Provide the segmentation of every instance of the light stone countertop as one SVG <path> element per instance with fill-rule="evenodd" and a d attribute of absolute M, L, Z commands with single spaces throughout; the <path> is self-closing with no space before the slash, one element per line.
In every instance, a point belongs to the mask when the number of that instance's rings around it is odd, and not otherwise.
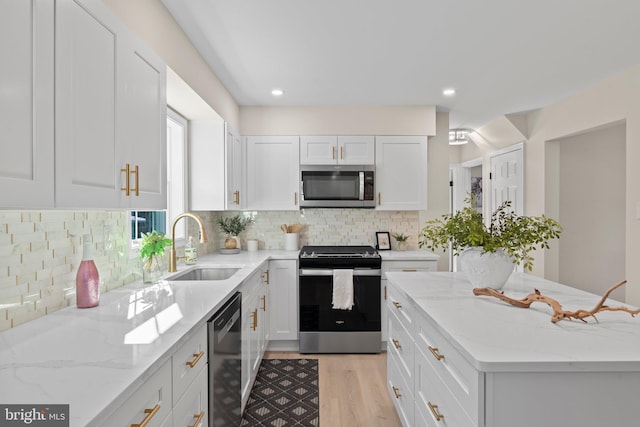
<path fill-rule="evenodd" d="M 409 250 L 405 251 L 391 250 L 385 250 L 381 251 L 378 251 L 383 261 L 428 261 L 435 261 L 439 260 L 440 256 L 432 252 L 424 250 Z"/>
<path fill-rule="evenodd" d="M 254 271 L 270 259 L 298 259 L 298 251 L 264 250 L 255 252 L 242 252 L 234 255 L 208 254 L 199 258 L 197 266 L 243 267 L 228 280 L 209 282 L 167 282 L 151 285 L 136 282 L 101 295 L 99 307 L 87 309 L 69 307 L 6 331 L 0 333 L 0 404 L 70 404 L 70 426 L 94 425 L 103 422 L 102 418 L 126 401 L 198 328 L 203 325 Z M 178 273 L 193 266 L 179 265 Z"/>
<path fill-rule="evenodd" d="M 533 303 L 529 309 L 515 307 L 492 297 L 481 297 L 473 295 L 472 286 L 463 273 L 425 272 L 409 273 L 391 272 L 387 274 L 388 280 L 413 300 L 419 310 L 437 325 L 438 331 L 477 369 L 484 372 L 595 371 L 640 371 L 640 316 L 633 317 L 626 312 L 604 312 L 597 314 L 599 322 L 590 317 L 587 324 L 576 320 L 563 320 L 555 324 L 551 322 L 552 309 L 544 303 Z M 565 310 L 592 309 L 601 297 L 528 274 L 514 273 L 502 290 L 507 296 L 520 299 L 537 289 L 542 293 L 559 301 Z M 607 306 L 627 305 L 608 299 Z"/>

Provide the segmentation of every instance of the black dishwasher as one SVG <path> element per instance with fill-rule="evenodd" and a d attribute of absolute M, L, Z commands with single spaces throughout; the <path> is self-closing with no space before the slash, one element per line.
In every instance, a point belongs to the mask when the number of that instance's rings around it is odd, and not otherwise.
<path fill-rule="evenodd" d="M 241 407 L 241 293 L 237 292 L 226 302 L 208 322 L 209 381 L 209 427 L 226 426 L 239 426 L 242 418 Z"/>

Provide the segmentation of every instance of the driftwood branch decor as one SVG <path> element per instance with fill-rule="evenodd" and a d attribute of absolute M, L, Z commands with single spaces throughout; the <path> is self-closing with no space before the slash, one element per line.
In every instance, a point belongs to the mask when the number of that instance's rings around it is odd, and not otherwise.
<path fill-rule="evenodd" d="M 596 306 L 591 310 L 585 310 L 569 311 L 563 310 L 561 305 L 557 300 L 541 294 L 537 288 L 534 292 L 528 295 L 523 299 L 519 300 L 506 296 L 503 292 L 490 288 L 474 288 L 473 293 L 477 296 L 492 296 L 517 307 L 524 308 L 529 308 L 532 303 L 537 302 L 542 302 L 548 304 L 553 310 L 553 314 L 551 319 L 552 323 L 556 323 L 561 320 L 566 319 L 577 319 L 586 323 L 585 318 L 592 317 L 597 321 L 596 313 L 606 311 L 623 311 L 629 313 L 632 317 L 640 313 L 640 309 L 633 310 L 623 306 L 619 307 L 609 307 L 604 304 L 606 300 L 613 291 L 626 283 L 625 279 L 607 290 Z"/>

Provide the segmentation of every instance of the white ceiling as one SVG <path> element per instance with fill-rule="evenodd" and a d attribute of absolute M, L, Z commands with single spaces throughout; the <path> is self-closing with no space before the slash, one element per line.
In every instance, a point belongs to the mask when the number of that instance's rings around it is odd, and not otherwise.
<path fill-rule="evenodd" d="M 640 0 L 261 0 L 162 0 L 232 95 L 240 105 L 280 106 L 327 105 L 436 105 L 439 111 L 450 111 L 451 126 L 476 128 L 500 116 L 539 108 L 572 94 L 640 62 Z M 458 93 L 452 98 L 443 97 L 442 89 L 454 87 Z M 270 94 L 277 86 L 286 92 L 277 99 Z"/>

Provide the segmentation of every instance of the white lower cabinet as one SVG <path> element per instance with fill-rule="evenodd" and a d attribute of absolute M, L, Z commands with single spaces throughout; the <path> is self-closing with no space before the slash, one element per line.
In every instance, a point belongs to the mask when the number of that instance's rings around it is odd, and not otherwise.
<path fill-rule="evenodd" d="M 388 331 L 386 327 L 388 315 L 387 301 L 388 297 L 388 282 L 386 278 L 386 273 L 399 271 L 406 272 L 431 271 L 437 271 L 437 260 L 383 260 L 381 264 L 381 321 L 382 329 L 381 333 L 382 341 L 385 342 L 388 340 Z"/>
<path fill-rule="evenodd" d="M 161 426 L 167 418 L 171 419 L 172 411 L 172 392 L 171 369 L 171 361 L 167 361 L 164 365 L 147 380 L 127 401 L 114 411 L 114 413 L 102 421 L 102 426 L 119 426 L 144 425 L 148 427 Z"/>
<path fill-rule="evenodd" d="M 197 377 L 174 407 L 173 412 L 173 427 L 204 427 L 208 426 L 209 411 L 208 408 L 208 370 L 205 369 L 200 371 Z"/>
<path fill-rule="evenodd" d="M 201 326 L 176 350 L 168 361 L 136 390 L 128 400 L 114 411 L 99 424 L 104 427 L 119 426 L 144 425 L 148 427 L 188 426 L 197 427 L 208 426 L 208 375 L 207 362 L 208 358 L 207 335 L 207 324 Z"/>
<path fill-rule="evenodd" d="M 242 295 L 242 322 L 241 326 L 242 354 L 241 358 L 242 408 L 243 412 L 245 407 L 266 347 L 268 343 L 266 319 L 268 315 L 267 289 L 265 268 L 268 264 L 264 264 L 242 284 L 240 291 Z"/>
<path fill-rule="evenodd" d="M 269 285 L 271 294 L 270 303 L 270 340 L 298 340 L 298 287 L 297 260 L 272 260 L 269 264 Z"/>

